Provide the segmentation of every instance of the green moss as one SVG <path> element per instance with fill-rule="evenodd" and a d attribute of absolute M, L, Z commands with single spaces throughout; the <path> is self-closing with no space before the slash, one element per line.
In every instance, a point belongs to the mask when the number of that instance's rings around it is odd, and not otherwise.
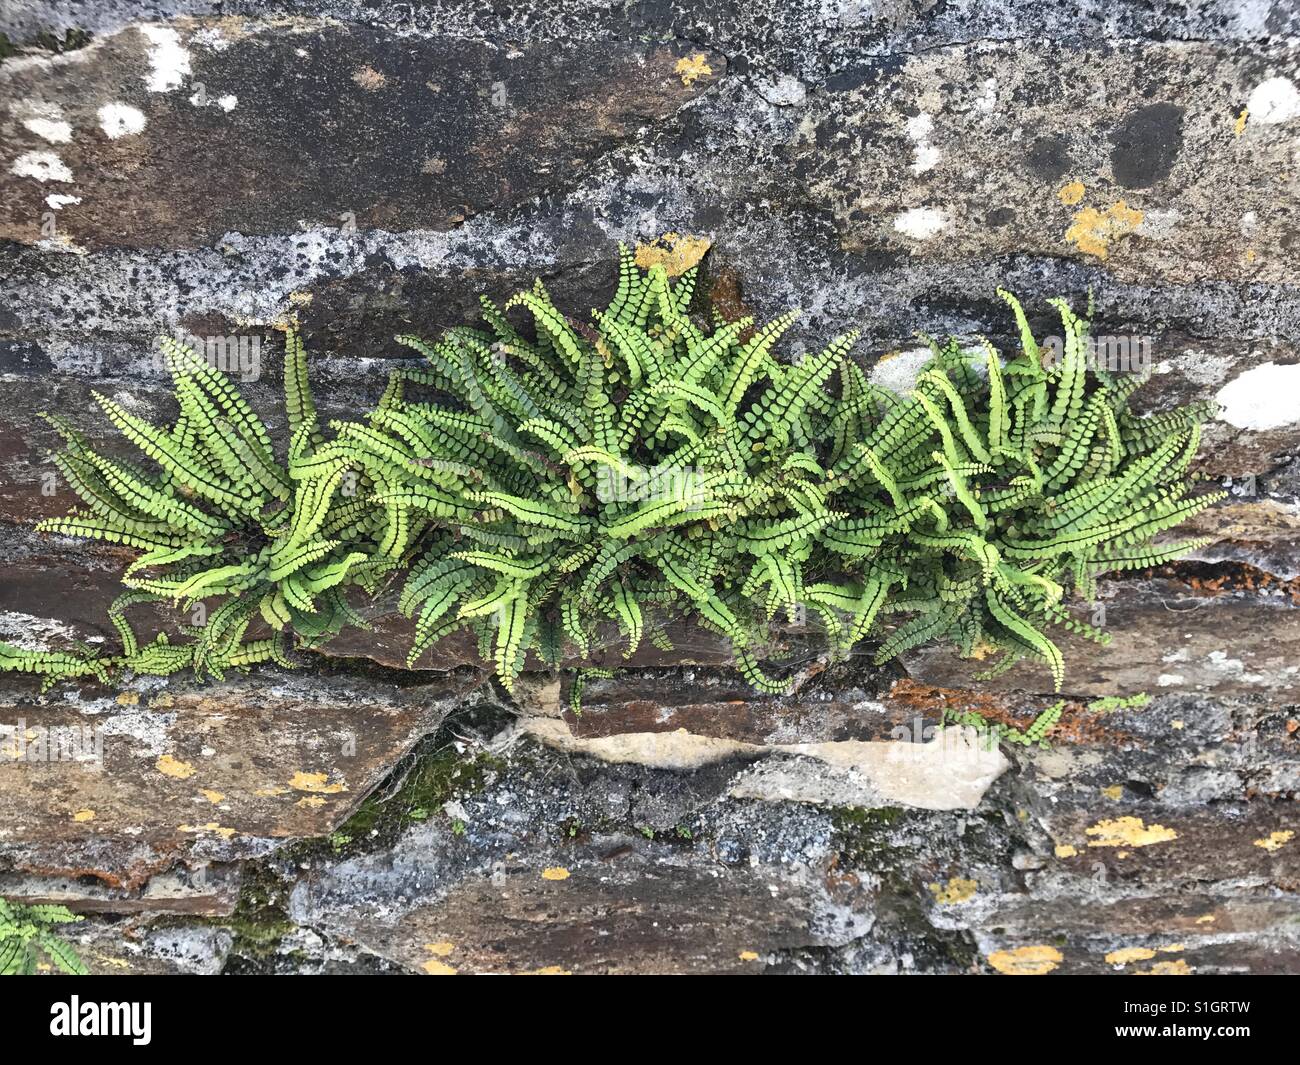
<path fill-rule="evenodd" d="M 892 864 L 892 857 L 908 852 L 895 846 L 888 838 L 890 829 L 905 812 L 899 807 L 844 807 L 834 811 L 833 822 L 836 841 L 842 863 L 852 867 L 868 867 L 874 870 Z"/>
<path fill-rule="evenodd" d="M 444 804 L 452 799 L 480 791 L 503 765 L 500 760 L 484 753 L 467 758 L 448 745 L 436 746 L 436 741 L 413 751 L 391 774 L 388 783 L 377 788 L 329 839 L 335 854 L 362 852 L 392 845 L 407 827 L 439 815 Z M 466 829 L 462 822 L 459 829 L 453 824 L 453 832 L 460 836 Z"/>

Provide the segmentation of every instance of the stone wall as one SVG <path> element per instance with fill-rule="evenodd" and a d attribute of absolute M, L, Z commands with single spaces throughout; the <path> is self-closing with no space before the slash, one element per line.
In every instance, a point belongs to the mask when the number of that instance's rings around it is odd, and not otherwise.
<path fill-rule="evenodd" d="M 399 671 L 402 631 L 388 619 L 296 675 L 265 672 L 221 685 L 149 682 L 38 695 L 23 679 L 0 685 L 7 739 L 71 724 L 101 729 L 101 762 L 0 761 L 0 894 L 65 900 L 92 915 L 76 932 L 98 971 L 1296 971 L 1300 966 L 1300 843 L 1294 797 L 1300 785 L 1300 291 L 1294 266 L 1300 208 L 1300 7 L 1286 1 L 1035 3 L 1028 0 L 592 3 L 230 3 L 100 0 L 6 5 L 0 39 L 0 639 L 103 638 L 122 555 L 32 534 L 31 524 L 69 505 L 45 456 L 54 439 L 35 414 L 58 409 L 99 442 L 110 438 L 88 395 L 103 390 L 146 414 L 169 403 L 150 339 L 177 331 L 244 344 L 246 394 L 274 419 L 278 328 L 294 319 L 308 332 L 320 405 L 333 417 L 370 405 L 401 350 L 389 338 L 466 321 L 481 291 L 500 298 L 539 277 L 577 314 L 608 299 L 617 241 L 677 270 L 702 260 L 710 299 L 765 315 L 803 307 L 790 351 L 860 327 L 858 355 L 879 382 L 901 388 L 918 365 L 916 332 L 1010 338 L 999 283 L 1021 295 L 1037 328 L 1052 333 L 1049 296 L 1095 305 L 1097 334 L 1141 339 L 1156 371 L 1139 398 L 1153 411 L 1200 397 L 1222 402 L 1196 466 L 1233 495 L 1196 522 L 1215 542 L 1190 562 L 1105 585 L 1110 648 L 1068 645 L 1068 704 L 1052 750 L 986 751 L 970 737 L 926 744 L 944 707 L 1022 724 L 1052 701 L 1042 672 L 1026 669 L 983 686 L 948 652 L 926 651 L 882 671 L 861 658 L 825 670 L 809 651 L 794 697 L 756 698 L 725 667 L 725 651 L 700 633 L 590 689 L 580 718 L 545 675 L 505 702 L 465 647 L 447 646 L 424 674 Z M 1150 706 L 1103 716 L 1084 709 L 1090 697 L 1150 691 Z"/>

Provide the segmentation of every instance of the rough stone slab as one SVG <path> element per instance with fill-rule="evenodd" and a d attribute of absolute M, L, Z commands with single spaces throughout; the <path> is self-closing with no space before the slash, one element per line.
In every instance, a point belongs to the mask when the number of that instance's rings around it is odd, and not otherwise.
<path fill-rule="evenodd" d="M 843 741 L 814 743 L 757 745 L 692 734 L 684 730 L 616 733 L 591 739 L 575 737 L 565 722 L 552 718 L 524 718 L 519 727 L 529 735 L 562 751 L 585 754 L 612 763 L 630 763 L 664 769 L 689 770 L 727 761 L 762 759 L 759 764 L 738 774 L 728 792 L 734 798 L 847 806 L 901 805 L 932 810 L 975 809 L 990 786 L 1010 765 L 998 748 L 968 728 L 943 729 L 927 742 L 897 741 L 881 742 Z"/>
<path fill-rule="evenodd" d="M 92 877 L 135 894 L 128 910 L 149 894 L 149 879 L 177 863 L 223 862 L 265 853 L 290 839 L 327 835 L 421 736 L 435 729 L 478 681 L 474 676 L 453 676 L 403 687 L 369 678 L 325 678 L 263 671 L 206 688 L 185 682 L 142 683 L 120 693 L 83 687 L 35 699 L 33 678 L 5 679 L 0 742 L 0 862 L 15 872 L 48 877 Z M 49 760 L 48 752 L 56 741 L 81 760 Z M 102 737 L 102 760 L 93 748 Z"/>
<path fill-rule="evenodd" d="M 541 869 L 511 863 L 503 876 L 468 878 L 436 902 L 406 910 L 397 924 L 363 916 L 347 932 L 364 946 L 417 972 L 506 973 L 641 974 L 664 973 L 742 973 L 755 971 L 757 956 L 826 942 L 811 928 L 818 914 L 807 885 L 796 875 L 735 870 L 722 879 L 709 862 L 623 854 L 614 858 L 602 857 L 629 843 L 617 838 L 600 840 L 574 855 L 562 881 L 544 880 Z"/>
<path fill-rule="evenodd" d="M 178 866 L 151 877 L 134 889 L 113 886 L 84 875 L 77 878 L 0 873 L 0 896 L 29 904 L 48 903 L 68 906 L 79 913 L 162 913 L 229 917 L 237 907 L 241 880 L 236 866 L 200 865 L 195 868 Z"/>
<path fill-rule="evenodd" d="M 227 232 L 262 233 L 291 230 L 299 223 L 406 229 L 447 229 L 484 209 L 519 203 L 550 187 L 562 187 L 595 158 L 619 145 L 644 124 L 658 122 L 712 86 L 727 66 L 722 56 L 687 43 L 517 46 L 455 39 L 398 37 L 383 30 L 310 18 L 238 23 L 138 24 L 54 60 L 15 62 L 0 68 L 0 92 L 17 105 L 53 107 L 71 130 L 65 142 L 51 142 L 11 117 L 0 182 L 0 237 L 30 243 L 40 241 L 48 194 L 80 197 L 57 212 L 58 239 L 73 247 L 133 246 L 181 247 L 212 243 Z"/>
<path fill-rule="evenodd" d="M 1263 109 L 1261 96 L 1239 131 L 1236 124 L 1270 69 L 1294 70 L 1298 54 L 1289 43 L 1245 53 L 1221 44 L 1114 42 L 1082 49 L 1047 41 L 1024 41 L 940 48 L 896 62 L 866 60 L 810 102 L 808 117 L 788 152 L 796 177 L 808 185 L 813 202 L 832 211 L 846 248 L 886 248 L 914 258 L 952 260 L 1017 251 L 1104 261 L 1117 276 L 1130 280 L 1160 279 L 1288 280 L 1286 218 L 1296 201 L 1271 178 L 1291 150 L 1291 133 Z M 1240 219 L 1248 212 L 1258 222 L 1243 236 Z M 1105 70 L 1106 92 L 1096 93 L 1096 74 Z M 1223 211 L 1223 193 L 1231 186 L 1233 210 Z M 972 159 L 998 160 L 1002 165 L 971 166 Z"/>
<path fill-rule="evenodd" d="M 1257 693 L 1291 699 L 1300 689 L 1300 611 L 1288 596 L 1266 597 L 1209 593 L 1168 581 L 1112 582 L 1103 593 L 1106 631 L 1112 634 L 1112 642 L 1104 647 L 1057 629 L 1052 633 L 1066 660 L 1066 693 L 1082 696 L 1131 695 L 1142 691 L 1207 692 L 1219 695 Z M 996 679 L 976 682 L 975 676 L 988 665 L 961 660 L 950 651 L 924 647 L 903 658 L 908 674 L 919 681 L 946 687 L 983 687 L 1002 691 L 1014 689 L 1049 692 L 1052 681 L 1045 668 L 1022 662 Z"/>

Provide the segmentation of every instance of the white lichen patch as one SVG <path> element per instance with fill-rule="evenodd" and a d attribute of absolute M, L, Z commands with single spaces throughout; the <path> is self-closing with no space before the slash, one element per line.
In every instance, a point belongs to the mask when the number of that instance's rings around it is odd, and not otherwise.
<path fill-rule="evenodd" d="M 21 177 L 31 177 L 41 182 L 55 181 L 69 183 L 73 181 L 72 173 L 56 152 L 38 150 L 25 153 L 17 158 L 10 168 L 10 172 Z"/>
<path fill-rule="evenodd" d="M 163 26 L 145 25 L 138 28 L 150 43 L 148 58 L 151 70 L 145 76 L 146 87 L 152 92 L 169 92 L 181 87 L 191 72 L 190 53 L 181 43 L 181 39 L 177 31 Z"/>
<path fill-rule="evenodd" d="M 921 369 L 934 355 L 929 348 L 916 348 L 882 357 L 870 371 L 869 378 L 872 383 L 890 390 L 901 395 L 911 390 L 915 385 Z"/>
<path fill-rule="evenodd" d="M 930 141 L 930 136 L 933 131 L 933 120 L 931 115 L 925 112 L 908 119 L 905 127 L 908 136 L 913 141 L 914 151 L 914 161 L 910 169 L 914 175 L 919 175 L 932 169 L 939 162 L 940 152 Z"/>
<path fill-rule="evenodd" d="M 111 102 L 100 107 L 97 113 L 101 128 L 110 139 L 117 139 L 123 136 L 138 134 L 145 128 L 146 122 L 144 114 L 137 108 L 121 102 Z"/>
<path fill-rule="evenodd" d="M 1248 120 L 1252 124 L 1272 125 L 1292 120 L 1300 116 L 1300 91 L 1292 81 L 1283 77 L 1273 77 L 1259 84 L 1252 92 L 1247 103 Z"/>
<path fill-rule="evenodd" d="M 54 210 L 60 210 L 65 206 L 82 203 L 82 198 L 77 196 L 58 194 L 51 194 L 46 197 L 46 204 Z"/>
<path fill-rule="evenodd" d="M 929 240 L 947 228 L 948 222 L 945 212 L 940 209 L 928 207 L 917 207 L 901 212 L 894 220 L 893 227 L 896 232 L 915 240 Z"/>
<path fill-rule="evenodd" d="M 1259 431 L 1275 429 L 1300 423 L 1300 406 L 1296 402 L 1296 396 L 1300 394 L 1300 364 L 1282 365 L 1267 362 L 1243 373 L 1223 387 L 1215 397 L 1222 407 L 1221 419 L 1238 428 Z"/>
<path fill-rule="evenodd" d="M 34 117 L 23 120 L 24 127 L 41 138 L 51 143 L 69 143 L 72 138 L 72 125 L 65 120 L 42 117 Z"/>

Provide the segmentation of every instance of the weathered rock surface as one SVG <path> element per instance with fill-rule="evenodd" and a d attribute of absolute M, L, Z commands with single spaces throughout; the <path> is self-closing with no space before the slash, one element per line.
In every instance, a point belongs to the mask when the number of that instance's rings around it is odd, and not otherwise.
<path fill-rule="evenodd" d="M 184 908 L 183 899 L 201 909 L 213 884 L 185 885 L 191 875 L 173 869 L 264 855 L 282 840 L 325 835 L 348 815 L 419 737 L 434 729 L 479 681 L 475 674 L 402 685 L 362 676 L 327 679 L 266 672 L 209 689 L 185 682 L 143 681 L 121 692 L 71 690 L 34 699 L 35 681 L 6 674 L 0 721 L 0 847 L 4 867 L 24 876 L 11 893 L 50 898 L 68 891 L 68 878 L 89 878 L 120 892 L 90 891 L 87 902 L 121 910 Z M 172 889 L 164 877 L 183 880 Z"/>
<path fill-rule="evenodd" d="M 1299 968 L 1300 628 L 1300 288 L 1294 279 L 1300 18 L 1293 3 L 781 2 L 502 5 L 291 0 L 240 17 L 213 0 L 118 0 L 74 5 L 36 1 L 0 11 L 0 638 L 111 640 L 105 617 L 125 556 L 30 533 L 69 502 L 44 453 L 55 440 L 36 412 L 59 410 L 101 446 L 116 447 L 88 393 L 98 388 L 146 416 L 168 417 L 170 399 L 149 343 L 160 332 L 261 345 L 242 387 L 278 433 L 278 328 L 295 319 L 309 336 L 319 405 L 326 417 L 349 417 L 377 397 L 401 332 L 433 334 L 540 276 L 576 314 L 608 298 L 616 240 L 676 269 L 703 255 L 705 297 L 764 316 L 803 306 L 791 353 L 857 325 L 860 357 L 879 383 L 906 388 L 919 362 L 915 332 L 1016 343 L 998 284 L 1020 295 L 1040 336 L 1059 329 L 1045 298 L 1095 299 L 1097 335 L 1138 346 L 1155 371 L 1136 399 L 1151 411 L 1205 398 L 1223 406 L 1205 435 L 1196 471 L 1233 492 L 1186 532 L 1215 537 L 1193 562 L 1104 584 L 1106 648 L 1066 638 L 1067 702 L 1050 750 L 1003 747 L 1012 767 L 984 774 L 956 810 L 933 777 L 891 791 L 863 758 L 901 745 L 929 758 L 945 710 L 1022 728 L 1054 700 L 1045 672 L 1021 668 L 987 684 L 972 679 L 982 666 L 930 649 L 884 669 L 820 662 L 810 633 L 786 633 L 799 691 L 786 698 L 754 696 L 726 666 L 727 647 L 685 626 L 672 653 L 599 651 L 601 663 L 632 668 L 586 686 L 580 716 L 547 675 L 521 681 L 517 705 L 502 708 L 467 641 L 444 643 L 399 682 L 410 629 L 385 600 L 369 607 L 377 632 L 348 635 L 297 675 L 261 671 L 217 685 L 135 684 L 123 692 L 71 687 L 39 699 L 24 679 L 4 683 L 0 743 L 0 894 L 72 904 L 88 918 L 68 931 L 95 972 L 1296 972 Z M 88 726 L 104 735 L 105 766 L 4 758 L 21 731 Z M 1087 700 L 1147 690 L 1157 698 L 1144 709 L 1097 715 Z"/>

